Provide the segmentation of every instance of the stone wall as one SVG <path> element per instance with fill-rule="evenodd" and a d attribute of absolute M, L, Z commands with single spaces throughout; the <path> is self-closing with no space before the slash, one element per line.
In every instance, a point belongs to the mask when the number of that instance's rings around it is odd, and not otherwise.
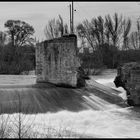
<path fill-rule="evenodd" d="M 129 105 L 140 105 L 140 63 L 134 62 L 129 62 L 131 63 L 127 63 L 120 67 L 118 69 L 117 78 L 116 76 L 114 83 L 115 81 L 116 86 L 119 87 L 121 86 L 122 87 L 126 90 L 127 96 L 127 101 Z"/>
<path fill-rule="evenodd" d="M 60 85 L 62 84 L 69 85 L 75 87 L 76 87 L 77 81 L 77 70 L 80 65 L 80 63 L 77 52 L 77 37 L 74 35 L 68 35 L 70 36 L 65 36 L 58 38 L 57 38 L 50 40 L 45 41 L 37 44 L 36 49 L 36 68 L 37 82 L 48 82 Z"/>

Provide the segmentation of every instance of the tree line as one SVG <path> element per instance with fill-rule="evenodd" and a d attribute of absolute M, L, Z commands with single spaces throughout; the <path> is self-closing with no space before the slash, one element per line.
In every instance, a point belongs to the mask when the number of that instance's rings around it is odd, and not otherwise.
<path fill-rule="evenodd" d="M 80 42 L 78 47 L 79 51 L 79 57 L 83 60 L 82 67 L 91 69 L 105 67 L 110 68 L 115 68 L 119 65 L 126 62 L 135 61 L 140 61 L 140 24 L 138 20 L 136 24 L 136 31 L 131 31 L 132 22 L 130 18 L 126 18 L 121 15 L 114 13 L 113 17 L 109 14 L 103 17 L 102 16 L 94 17 L 89 20 L 85 19 L 75 27 L 75 33 L 78 37 L 78 42 Z M 19 74 L 24 71 L 27 71 L 35 69 L 35 49 L 36 39 L 32 36 L 35 32 L 34 28 L 29 24 L 23 21 L 17 20 L 7 20 L 4 25 L 7 30 L 4 32 L 0 31 L 0 74 Z M 66 34 L 71 34 L 67 22 L 66 24 L 60 14 L 57 19 L 53 18 L 54 19 L 49 20 L 45 27 L 44 32 L 47 40 L 55 38 L 60 37 Z M 80 52 L 83 48 L 83 53 Z M 91 50 L 91 53 L 88 51 Z"/>
<path fill-rule="evenodd" d="M 130 18 L 126 18 L 121 15 L 114 13 L 114 15 L 112 16 L 108 14 L 103 17 L 101 16 L 91 18 L 91 20 L 87 20 L 87 19 L 84 20 L 76 26 L 75 31 L 77 35 L 80 42 L 79 51 L 79 55 L 83 61 L 83 67 L 93 68 L 104 67 L 111 68 L 115 68 L 119 65 L 126 62 L 132 61 L 136 61 L 140 60 L 140 56 L 138 52 L 140 52 L 140 24 L 138 20 L 136 26 L 136 31 L 131 31 L 132 22 Z M 59 18 L 50 20 L 46 26 L 44 31 L 47 39 L 51 39 L 56 37 L 60 37 L 66 34 L 69 34 L 70 32 L 68 29 L 68 25 L 64 22 L 61 16 L 59 14 Z M 92 53 L 88 53 L 88 51 L 84 51 L 84 53 L 80 53 L 80 49 L 87 50 L 92 49 Z"/>

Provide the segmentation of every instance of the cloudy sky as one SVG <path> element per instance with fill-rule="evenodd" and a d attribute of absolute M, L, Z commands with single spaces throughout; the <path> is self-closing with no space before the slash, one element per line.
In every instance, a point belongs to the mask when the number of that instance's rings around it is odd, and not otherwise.
<path fill-rule="evenodd" d="M 0 30 L 5 31 L 4 24 L 7 20 L 12 19 L 22 20 L 28 23 L 33 26 L 35 30 L 35 34 L 34 34 L 39 40 L 43 40 L 45 39 L 44 30 L 45 26 L 50 19 L 54 18 L 58 18 L 59 13 L 63 18 L 65 22 L 69 24 L 69 6 L 70 2 L 0 2 Z M 116 12 L 123 15 L 125 18 L 130 17 L 132 20 L 132 30 L 135 30 L 136 22 L 136 21 L 140 16 L 140 2 L 74 2 L 74 7 L 76 10 L 74 13 L 74 24 L 77 25 L 77 24 L 85 19 L 89 19 L 89 21 L 92 17 L 103 16 L 103 17 L 108 14 L 112 15 Z"/>

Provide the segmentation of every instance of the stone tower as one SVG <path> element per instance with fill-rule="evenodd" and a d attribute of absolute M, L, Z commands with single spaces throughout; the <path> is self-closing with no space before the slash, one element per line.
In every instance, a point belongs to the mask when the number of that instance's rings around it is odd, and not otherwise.
<path fill-rule="evenodd" d="M 80 65 L 80 62 L 78 57 L 77 43 L 77 39 L 76 35 L 69 35 L 58 38 L 56 38 L 51 40 L 47 40 L 37 44 L 36 49 L 36 67 L 37 83 L 42 82 L 47 82 L 59 85 L 69 85 L 73 87 L 76 87 L 77 83 L 77 70 Z"/>

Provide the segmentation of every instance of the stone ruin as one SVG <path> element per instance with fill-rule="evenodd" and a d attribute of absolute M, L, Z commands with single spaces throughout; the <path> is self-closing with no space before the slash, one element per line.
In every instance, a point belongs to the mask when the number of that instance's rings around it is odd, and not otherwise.
<path fill-rule="evenodd" d="M 136 62 L 130 62 L 132 63 L 127 63 L 119 67 L 118 68 L 117 75 L 114 81 L 114 82 L 117 88 L 118 87 L 122 87 L 126 90 L 127 96 L 127 101 L 129 105 L 140 105 L 140 63 Z"/>
<path fill-rule="evenodd" d="M 68 35 L 62 37 L 53 39 L 51 40 L 47 40 L 37 44 L 36 49 L 36 67 L 37 83 L 42 83 L 46 82 L 51 83 L 58 85 L 65 85 L 75 87 L 77 87 L 78 83 L 79 80 L 77 79 L 81 78 L 80 74 L 78 71 L 80 67 L 80 61 L 78 57 L 77 43 L 77 39 L 76 35 Z M 83 83 L 85 84 L 85 80 Z"/>

